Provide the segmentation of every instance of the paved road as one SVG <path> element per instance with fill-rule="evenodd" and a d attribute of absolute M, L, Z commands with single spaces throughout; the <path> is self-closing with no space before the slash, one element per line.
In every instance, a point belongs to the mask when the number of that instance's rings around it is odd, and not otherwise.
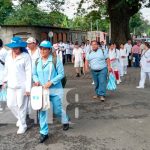
<path fill-rule="evenodd" d="M 67 84 L 67 88 L 75 88 L 67 94 L 67 99 L 69 103 L 67 110 L 71 118 L 71 122 L 72 122 L 70 130 L 66 132 L 63 131 L 61 125 L 57 122 L 50 126 L 50 137 L 48 141 L 44 144 L 38 144 L 38 140 L 39 134 L 37 125 L 33 128 L 28 131 L 25 135 L 16 135 L 17 129 L 14 124 L 10 124 L 11 123 L 16 121 L 10 113 L 8 109 L 3 113 L 0 114 L 0 123 L 5 122 L 9 124 L 4 125 L 0 125 L 0 150 L 67 150 L 150 150 L 150 85 L 148 82 L 145 89 L 138 89 L 134 88 L 138 85 L 140 69 L 130 68 L 127 76 L 123 79 L 123 83 L 119 85 L 117 91 L 107 93 L 107 100 L 104 104 L 98 101 L 93 101 L 92 97 L 94 93 L 93 87 L 91 84 L 92 80 L 90 74 L 88 74 L 79 78 L 75 78 L 74 70 L 71 65 L 67 65 L 65 68 L 68 79 Z M 75 120 L 75 110 L 79 107 L 79 118 Z M 76 103 L 75 98 L 77 94 L 79 98 L 79 103 Z"/>

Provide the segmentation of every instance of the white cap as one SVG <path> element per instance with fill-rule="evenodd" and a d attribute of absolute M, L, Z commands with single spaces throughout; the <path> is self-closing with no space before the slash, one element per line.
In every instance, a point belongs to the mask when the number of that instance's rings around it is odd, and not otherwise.
<path fill-rule="evenodd" d="M 29 44 L 32 43 L 36 43 L 36 42 L 35 38 L 31 37 L 29 37 L 26 42 Z"/>

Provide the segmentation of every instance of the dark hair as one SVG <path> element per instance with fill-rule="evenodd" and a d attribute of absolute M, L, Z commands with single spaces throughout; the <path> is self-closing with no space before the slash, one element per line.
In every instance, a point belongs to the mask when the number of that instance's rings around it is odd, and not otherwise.
<path fill-rule="evenodd" d="M 79 45 L 78 40 L 77 42 L 76 40 L 75 45 Z"/>
<path fill-rule="evenodd" d="M 25 47 L 21 47 L 20 49 L 21 53 L 26 52 L 24 53 L 28 53 L 28 51 Z"/>
<path fill-rule="evenodd" d="M 1 38 L 0 41 L 0 48 L 3 47 L 3 42 Z"/>
<path fill-rule="evenodd" d="M 80 43 L 83 44 L 85 45 L 85 42 Z"/>
<path fill-rule="evenodd" d="M 90 42 L 92 43 L 91 44 L 94 42 L 98 45 L 98 42 L 95 40 L 94 40 Z"/>
<path fill-rule="evenodd" d="M 150 44 L 147 42 L 143 43 L 149 48 L 150 48 Z"/>
<path fill-rule="evenodd" d="M 100 46 L 101 46 L 101 44 L 98 40 L 97 44 Z"/>

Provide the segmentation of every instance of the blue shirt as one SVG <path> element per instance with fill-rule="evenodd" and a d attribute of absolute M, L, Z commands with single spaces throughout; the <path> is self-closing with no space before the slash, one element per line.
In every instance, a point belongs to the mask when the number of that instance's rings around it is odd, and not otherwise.
<path fill-rule="evenodd" d="M 63 92 L 61 81 L 64 76 L 64 68 L 62 63 L 60 59 L 58 58 L 60 57 L 57 57 L 57 61 L 56 66 L 52 65 L 52 69 L 51 74 L 50 81 L 53 85 L 50 88 L 50 95 L 53 96 L 62 94 L 62 90 Z M 42 86 L 48 82 L 49 80 L 50 63 L 52 63 L 52 56 L 51 54 L 47 60 L 47 62 L 43 65 L 42 59 L 40 57 L 38 60 L 37 64 L 34 65 L 33 70 L 33 81 L 36 82 L 40 82 L 40 83 Z"/>
<path fill-rule="evenodd" d="M 106 59 L 108 58 L 108 51 L 106 50 L 98 49 L 97 51 L 93 51 L 88 53 L 87 54 L 86 58 L 89 63 L 92 70 L 101 70 L 106 67 L 107 67 Z"/>

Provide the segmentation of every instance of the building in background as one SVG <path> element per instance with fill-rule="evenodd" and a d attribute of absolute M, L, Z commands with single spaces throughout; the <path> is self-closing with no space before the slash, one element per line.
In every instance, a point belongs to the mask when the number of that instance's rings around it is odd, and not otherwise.
<path fill-rule="evenodd" d="M 51 40 L 51 42 L 56 43 L 61 40 L 62 41 L 64 42 L 69 41 L 76 42 L 74 41 L 79 41 L 79 43 L 86 40 L 87 38 L 87 33 L 86 31 L 76 30 L 72 30 L 68 28 L 53 27 L 49 26 L 35 26 L 17 25 L 3 25 L 1 26 L 0 27 L 0 38 L 4 41 L 4 45 L 5 43 L 9 43 L 11 38 L 14 36 L 19 36 L 23 38 L 26 41 L 27 38 L 31 36 L 34 37 L 40 42 L 44 40 Z M 51 32 L 53 33 L 53 37 L 51 39 L 48 35 L 50 31 Z"/>
<path fill-rule="evenodd" d="M 107 33 L 106 32 L 98 31 L 89 31 L 88 33 L 87 31 L 87 36 L 88 40 L 92 41 L 95 40 L 99 42 L 104 41 L 105 44 L 109 42 L 107 42 L 108 37 L 107 39 Z"/>

